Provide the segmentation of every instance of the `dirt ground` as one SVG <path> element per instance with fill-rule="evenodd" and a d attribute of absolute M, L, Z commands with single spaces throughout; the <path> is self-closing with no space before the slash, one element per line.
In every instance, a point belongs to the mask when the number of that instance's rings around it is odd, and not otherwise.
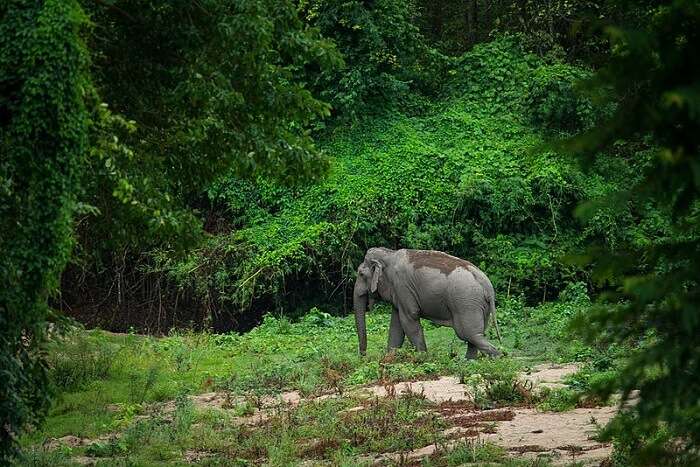
<path fill-rule="evenodd" d="M 404 382 L 364 387 L 351 391 L 351 395 L 361 397 L 395 397 L 407 392 L 418 394 L 435 403 L 439 414 L 452 422 L 444 434 L 455 443 L 465 439 L 494 443 L 502 447 L 513 457 L 528 458 L 547 457 L 557 464 L 566 464 L 574 461 L 587 465 L 600 465 L 611 453 L 611 446 L 596 441 L 592 438 L 598 426 L 604 425 L 616 414 L 616 407 L 579 408 L 565 412 L 542 412 L 530 407 L 505 407 L 489 410 L 477 410 L 469 401 L 473 400 L 468 386 L 460 383 L 458 377 L 444 376 L 434 380 Z M 565 387 L 564 378 L 577 371 L 576 364 L 559 365 L 544 364 L 520 375 L 521 382 L 536 391 L 543 387 L 556 388 Z M 263 423 L 276 408 L 294 406 L 305 400 L 296 390 L 276 397 L 263 397 L 258 400 L 253 414 L 234 419 L 237 423 L 255 425 Z M 233 409 L 244 401 L 221 391 L 192 396 L 192 402 L 199 409 L 213 408 L 225 410 Z M 438 455 L 446 446 L 429 445 L 408 453 L 388 453 L 366 459 L 376 464 L 384 464 L 396 461 L 402 456 L 402 462 L 418 461 L 425 456 Z M 63 438 L 48 440 L 44 445 L 50 449 L 61 445 L 84 446 L 96 441 L 69 436 Z M 174 410 L 174 402 L 159 405 L 160 410 L 167 412 Z M 187 454 L 186 462 L 194 462 L 200 460 L 197 452 Z M 315 398 L 316 400 L 341 396 L 329 393 Z M 80 458 L 79 463 L 91 464 L 91 458 Z M 348 410 L 363 410 L 362 405 Z"/>
<path fill-rule="evenodd" d="M 593 408 L 580 408 L 565 412 L 540 412 L 532 408 L 510 408 L 508 417 L 495 417 L 491 420 L 490 433 L 474 429 L 470 434 L 481 441 L 488 441 L 503 447 L 514 457 L 536 457 L 545 456 L 551 458 L 555 464 L 565 464 L 574 461 L 589 465 L 598 465 L 611 454 L 611 446 L 596 441 L 592 439 L 598 426 L 606 424 L 616 413 L 616 407 L 597 407 Z M 424 394 L 426 398 L 437 403 L 444 403 L 448 401 L 462 401 L 470 399 L 469 389 L 454 377 L 443 377 L 437 380 L 400 383 L 395 386 L 397 395 L 406 391 L 411 391 Z M 575 364 L 561 365 L 544 364 L 534 368 L 531 372 L 520 375 L 523 382 L 532 382 L 534 392 L 542 387 L 556 388 L 565 387 L 563 380 L 566 376 L 575 373 L 578 368 Z M 502 413 L 503 409 L 484 411 L 465 411 L 460 413 L 459 409 L 450 413 L 450 418 L 472 414 L 488 419 L 490 414 Z M 431 445 L 412 452 L 406 456 L 410 459 L 418 459 L 433 454 L 439 447 Z M 380 385 L 367 388 L 370 393 L 380 396 L 386 396 L 386 389 Z M 380 456 L 377 460 L 395 459 L 395 455 Z"/>
<path fill-rule="evenodd" d="M 590 465 L 598 465 L 611 454 L 611 447 L 591 439 L 598 426 L 606 424 L 616 413 L 616 407 L 580 408 L 565 412 L 540 412 L 532 408 L 509 408 L 509 417 L 489 417 L 490 414 L 498 415 L 503 409 L 476 411 L 463 404 L 455 404 L 454 409 L 449 411 L 449 417 L 480 417 L 489 420 L 489 432 L 477 429 L 453 429 L 445 434 L 456 434 L 494 443 L 505 448 L 513 457 L 532 457 L 547 456 L 557 463 L 565 464 L 575 461 Z M 460 383 L 458 377 L 444 376 L 434 380 L 403 382 L 387 385 L 376 385 L 359 389 L 355 393 L 373 397 L 397 396 L 407 392 L 422 394 L 425 398 L 439 404 L 472 400 L 469 387 Z M 563 378 L 577 371 L 578 366 L 574 364 L 559 365 L 543 364 L 520 376 L 521 381 L 532 385 L 533 392 L 543 387 L 556 388 L 564 387 Z M 266 419 L 266 409 L 281 403 L 294 405 L 303 400 L 297 391 L 285 393 L 276 398 L 268 397 L 261 401 L 263 409 L 248 417 L 240 417 L 240 423 L 257 424 Z M 209 407 L 224 408 L 234 403 L 221 393 L 210 393 L 193 397 L 194 403 L 201 408 Z M 439 447 L 431 445 L 409 453 L 405 458 L 418 459 L 433 454 Z M 377 463 L 395 459 L 395 454 L 387 454 L 374 458 Z M 338 397 L 329 393 L 319 398 Z"/>

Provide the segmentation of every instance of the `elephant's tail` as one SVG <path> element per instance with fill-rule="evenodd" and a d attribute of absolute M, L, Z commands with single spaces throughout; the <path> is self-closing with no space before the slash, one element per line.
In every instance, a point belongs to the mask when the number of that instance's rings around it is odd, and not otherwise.
<path fill-rule="evenodd" d="M 495 293 L 491 293 L 488 300 L 489 304 L 489 313 L 492 315 L 496 332 L 497 337 L 500 343 L 502 340 L 498 323 L 496 315 L 495 298 Z M 484 321 L 487 323 L 489 320 Z"/>

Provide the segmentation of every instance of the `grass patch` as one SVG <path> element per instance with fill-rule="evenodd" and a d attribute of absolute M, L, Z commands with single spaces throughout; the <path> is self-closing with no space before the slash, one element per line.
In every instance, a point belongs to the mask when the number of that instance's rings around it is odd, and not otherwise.
<path fill-rule="evenodd" d="M 507 358 L 499 359 L 485 359 L 469 361 L 458 369 L 461 382 L 469 386 L 474 397 L 476 407 L 484 409 L 507 405 L 515 405 L 530 401 L 531 396 L 527 390 L 518 380 L 518 376 L 523 366 L 515 360 Z"/>
<path fill-rule="evenodd" d="M 542 411 L 564 412 L 576 408 L 580 398 L 580 393 L 574 390 L 567 388 L 560 388 L 562 389 L 546 390 L 541 394 L 541 401 L 537 404 L 537 408 Z"/>

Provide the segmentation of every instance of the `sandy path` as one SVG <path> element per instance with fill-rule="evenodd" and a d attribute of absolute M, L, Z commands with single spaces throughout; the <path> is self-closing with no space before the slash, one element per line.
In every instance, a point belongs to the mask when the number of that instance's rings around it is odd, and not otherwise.
<path fill-rule="evenodd" d="M 607 444 L 600 443 L 592 439 L 598 427 L 606 424 L 618 411 L 615 407 L 578 408 L 567 412 L 540 412 L 532 408 L 512 408 L 513 419 L 491 422 L 491 433 L 481 432 L 475 435 L 472 429 L 469 437 L 479 441 L 488 441 L 503 447 L 514 457 L 526 457 L 531 458 L 542 456 L 550 457 L 555 464 L 567 464 L 573 461 L 581 462 L 587 465 L 597 465 L 611 454 L 611 447 Z M 410 391 L 423 394 L 429 400 L 438 403 L 450 400 L 455 401 L 470 400 L 470 389 L 454 377 L 443 377 L 437 380 L 396 383 L 393 390 L 398 395 Z M 536 367 L 520 376 L 521 381 L 532 384 L 533 391 L 546 387 L 554 389 L 565 387 L 564 378 L 578 371 L 578 364 L 559 365 L 545 364 Z M 438 448 L 432 445 L 405 454 L 405 458 L 415 460 L 434 454 Z M 379 464 L 398 460 L 400 456 L 396 452 L 374 458 Z M 387 395 L 387 388 L 380 386 L 374 386 L 364 389 L 371 394 L 380 397 Z M 500 410 L 454 413 L 452 417 L 468 414 L 481 415 L 498 412 Z M 460 433 L 459 427 L 446 430 L 446 434 Z"/>
<path fill-rule="evenodd" d="M 598 427 L 606 424 L 615 414 L 617 410 L 611 407 L 573 409 L 567 412 L 539 412 L 534 409 L 516 409 L 514 420 L 496 422 L 496 433 L 480 435 L 481 439 L 505 447 L 515 456 L 519 454 L 530 457 L 545 455 L 567 462 L 574 460 L 598 463 L 610 455 L 611 447 L 591 439 L 595 434 Z"/>

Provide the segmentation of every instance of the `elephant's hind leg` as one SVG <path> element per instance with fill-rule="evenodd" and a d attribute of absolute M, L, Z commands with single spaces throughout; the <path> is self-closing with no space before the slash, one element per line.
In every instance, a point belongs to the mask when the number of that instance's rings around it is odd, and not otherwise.
<path fill-rule="evenodd" d="M 421 325 L 419 315 L 417 311 L 414 313 L 408 313 L 400 308 L 398 313 L 402 327 L 406 335 L 414 346 L 419 351 L 426 351 L 427 347 L 425 341 L 423 330 Z"/>
<path fill-rule="evenodd" d="M 454 329 L 459 338 L 467 342 L 468 348 L 466 358 L 470 359 L 476 357 L 477 351 L 481 351 L 484 354 L 493 357 L 501 355 L 501 352 L 492 345 L 485 337 L 485 325 L 482 312 L 480 310 L 473 312 L 468 312 L 454 317 Z"/>
<path fill-rule="evenodd" d="M 488 341 L 483 334 L 474 334 L 467 337 L 468 343 L 483 353 L 491 357 L 496 357 L 501 355 L 501 352 Z M 467 358 L 469 358 L 469 350 L 467 353 Z"/>

